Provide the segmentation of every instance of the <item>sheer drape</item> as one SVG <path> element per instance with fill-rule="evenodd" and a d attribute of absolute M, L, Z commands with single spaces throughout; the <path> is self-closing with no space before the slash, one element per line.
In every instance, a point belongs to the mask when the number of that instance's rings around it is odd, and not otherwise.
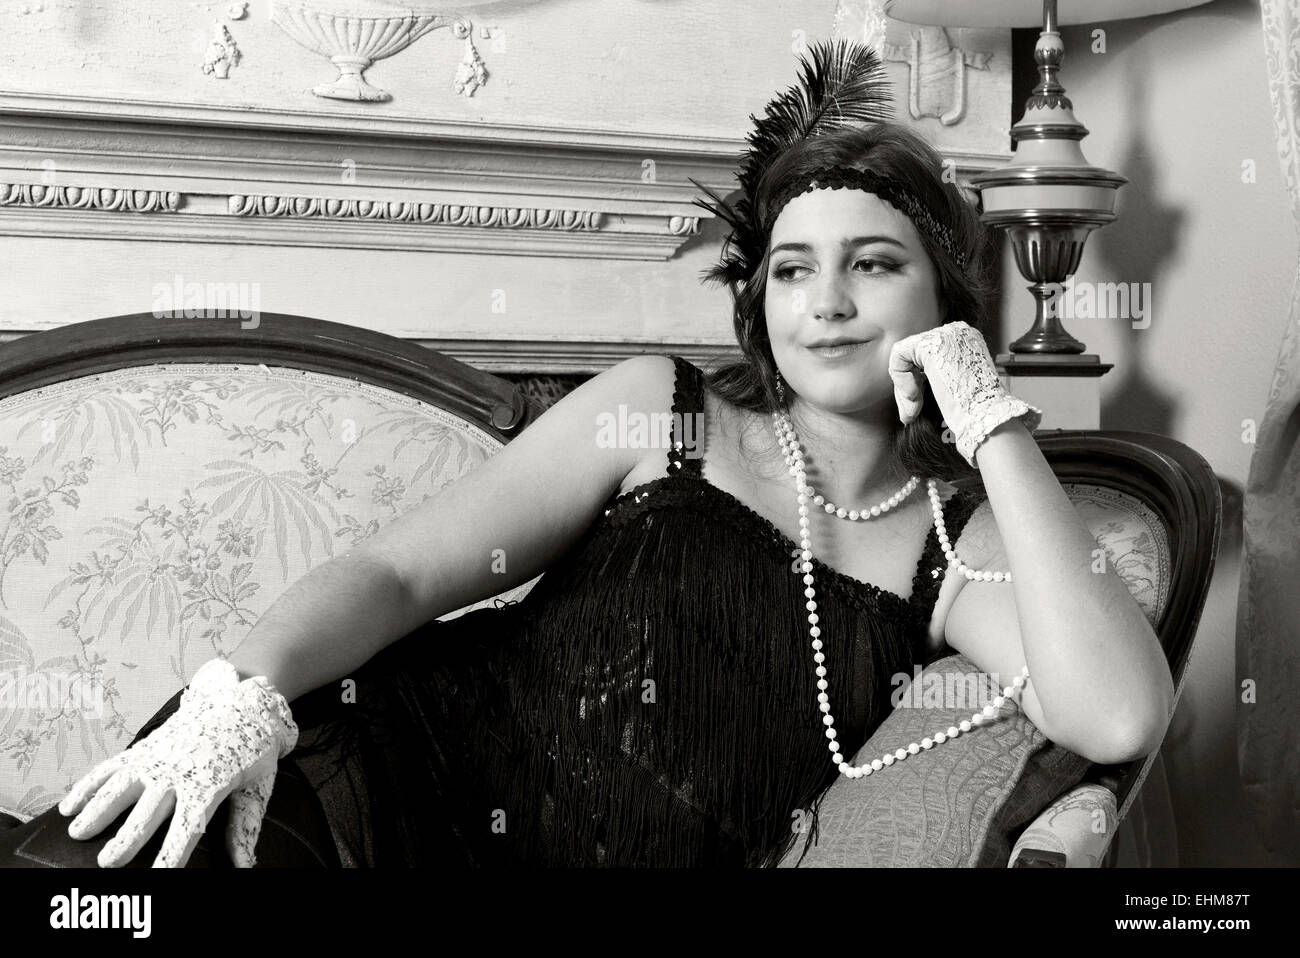
<path fill-rule="evenodd" d="M 1300 865 L 1300 652 L 1300 248 L 1289 308 L 1263 418 L 1258 430 L 1244 501 L 1243 554 L 1237 625 L 1237 680 L 1252 685 L 1255 701 L 1237 702 L 1238 755 L 1241 778 L 1264 845 L 1276 865 Z M 1300 0 L 1261 0 L 1269 88 L 1282 170 L 1296 222 L 1300 229 Z M 1261 334 L 1272 335 L 1270 323 Z"/>

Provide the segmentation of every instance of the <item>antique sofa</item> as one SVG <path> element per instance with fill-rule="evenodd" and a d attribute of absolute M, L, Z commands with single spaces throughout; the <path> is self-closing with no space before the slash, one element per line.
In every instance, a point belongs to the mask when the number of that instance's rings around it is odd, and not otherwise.
<path fill-rule="evenodd" d="M 0 829 L 17 826 L 48 810 L 88 768 L 121 749 L 207 658 L 230 652 L 277 597 L 301 574 L 353 545 L 489 457 L 542 411 L 509 383 L 433 351 L 359 327 L 267 313 L 249 330 L 234 319 L 198 319 L 148 313 L 83 322 L 20 338 L 0 348 L 0 482 L 8 492 L 0 544 L 0 678 L 10 697 L 0 713 Z M 1068 434 L 1042 436 L 1042 446 L 1085 518 L 1118 501 L 1130 504 L 1133 520 L 1094 530 L 1161 634 L 1179 687 L 1217 548 L 1220 507 L 1212 475 L 1194 452 L 1156 436 Z M 1131 807 L 1156 757 L 1121 768 L 1093 768 L 1079 787 L 1101 789 L 1116 824 Z M 1053 795 L 1044 795 L 1025 820 L 1003 821 L 1003 843 L 1052 851 L 1060 825 L 1039 814 Z M 1000 785 L 982 785 L 981 808 L 1006 809 Z M 936 863 L 987 864 L 974 847 Z M 524 596 L 532 582 L 456 612 Z M 991 861 L 1007 863 L 1005 847 Z"/>

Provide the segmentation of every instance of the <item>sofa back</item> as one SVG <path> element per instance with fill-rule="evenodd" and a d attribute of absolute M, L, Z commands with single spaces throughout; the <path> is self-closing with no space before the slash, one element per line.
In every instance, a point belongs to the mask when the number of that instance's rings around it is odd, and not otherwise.
<path fill-rule="evenodd" d="M 362 541 L 502 448 L 501 434 L 432 403 L 344 375 L 248 362 L 158 362 L 51 382 L 0 398 L 0 693 L 0 808 L 25 819 L 46 810 L 91 766 L 124 748 L 142 725 L 207 659 L 232 652 L 276 599 L 304 573 Z M 444 617 L 526 594 L 535 580 Z"/>

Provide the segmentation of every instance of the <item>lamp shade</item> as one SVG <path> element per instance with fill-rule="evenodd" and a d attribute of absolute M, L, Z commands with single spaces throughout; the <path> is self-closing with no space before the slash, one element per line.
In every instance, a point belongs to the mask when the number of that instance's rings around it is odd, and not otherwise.
<path fill-rule="evenodd" d="M 1043 0 L 979 0 L 975 2 L 953 2 L 949 0 L 884 0 L 884 11 L 889 17 L 912 24 L 957 27 L 1018 28 L 1041 27 L 1043 23 Z M 1201 5 L 1209 0 L 1057 0 L 1057 23 L 1065 26 L 1125 19 L 1169 13 Z"/>

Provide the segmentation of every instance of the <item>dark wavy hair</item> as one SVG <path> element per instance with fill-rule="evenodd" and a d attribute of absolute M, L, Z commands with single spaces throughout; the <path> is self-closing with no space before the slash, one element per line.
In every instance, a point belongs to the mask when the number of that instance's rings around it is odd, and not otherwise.
<path fill-rule="evenodd" d="M 951 234 L 958 249 L 966 253 L 967 265 L 964 269 L 924 232 L 917 231 L 935 268 L 942 323 L 964 320 L 983 334 L 989 328 L 994 294 L 992 231 L 982 224 L 978 211 L 955 183 L 944 182 L 944 158 L 919 135 L 893 122 L 882 122 L 809 138 L 784 152 L 764 173 L 757 186 L 759 210 L 790 181 L 820 166 L 848 166 L 894 178 L 913 194 Z M 766 250 L 754 273 L 741 284 L 731 284 L 735 334 L 744 359 L 710 371 L 705 380 L 714 392 L 738 407 L 767 414 L 778 408 L 776 366 L 767 331 L 764 306 L 770 257 Z M 950 442 L 943 439 L 942 414 L 927 382 L 921 415 L 895 430 L 894 451 L 909 474 L 946 480 L 975 473 Z M 788 396 L 793 392 L 788 382 L 784 385 Z"/>

